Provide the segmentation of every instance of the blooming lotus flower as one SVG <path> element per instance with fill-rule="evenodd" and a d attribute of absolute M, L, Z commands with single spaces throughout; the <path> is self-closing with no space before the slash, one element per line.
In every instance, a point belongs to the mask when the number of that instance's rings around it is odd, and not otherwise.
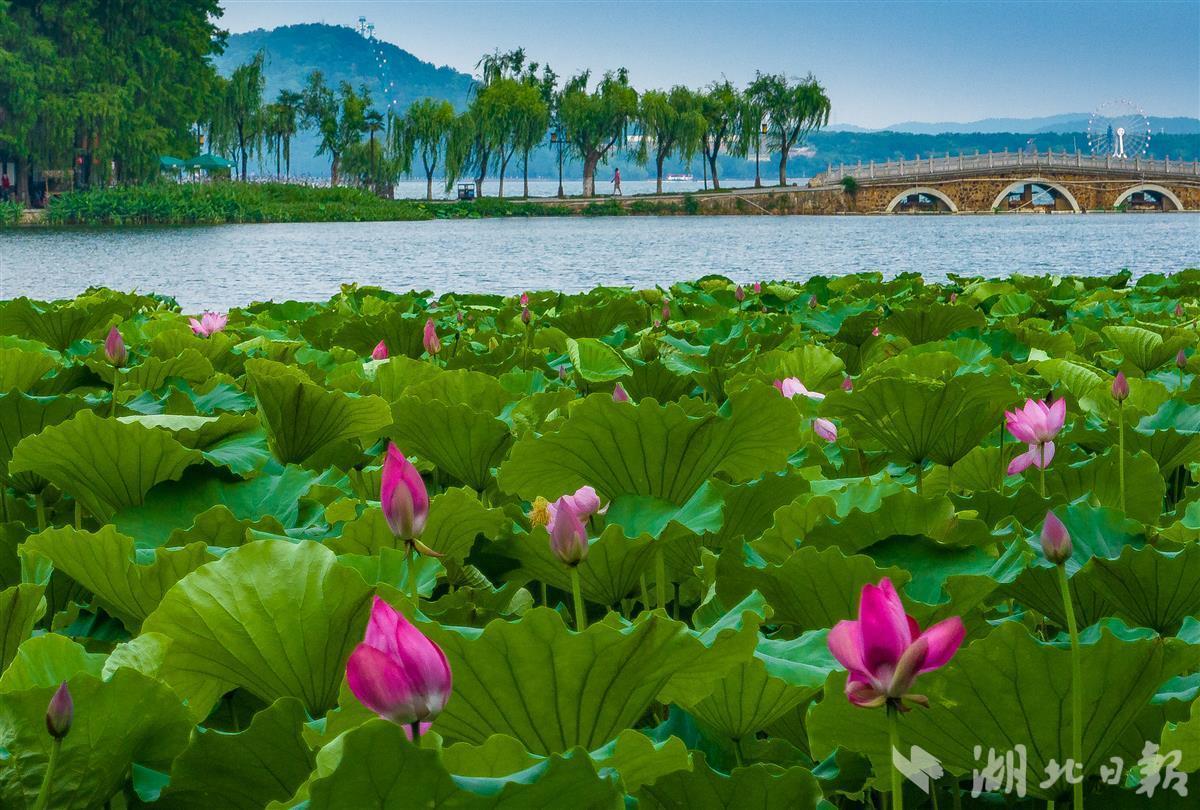
<path fill-rule="evenodd" d="M 1032 465 L 1044 470 L 1054 458 L 1055 449 L 1054 438 L 1062 428 L 1065 420 L 1065 399 L 1060 399 L 1048 406 L 1041 400 L 1029 399 L 1023 408 L 1005 413 L 1007 430 L 1019 441 L 1028 445 L 1028 451 L 1017 456 L 1010 463 L 1007 471 L 1010 475 L 1023 471 Z"/>
<path fill-rule="evenodd" d="M 111 328 L 104 345 L 104 353 L 106 358 L 111 365 L 118 368 L 124 366 L 128 359 L 128 354 L 126 346 L 118 329 L 115 326 Z"/>
<path fill-rule="evenodd" d="M 381 506 L 386 520 L 393 534 L 418 552 L 432 556 L 442 556 L 418 541 L 428 518 L 430 503 L 425 484 L 418 471 L 399 450 L 394 443 L 389 443 L 382 471 L 380 496 Z"/>
<path fill-rule="evenodd" d="M 347 663 L 346 672 L 348 687 L 359 701 L 382 718 L 408 727 L 420 723 L 422 732 L 441 712 L 450 698 L 452 687 L 452 673 L 445 655 L 438 645 L 426 637 L 402 615 L 379 597 L 375 597 L 364 639 L 353 651 Z"/>
<path fill-rule="evenodd" d="M 50 700 L 46 711 L 45 720 L 47 730 L 50 735 L 57 740 L 61 740 L 66 737 L 71 728 L 73 720 L 73 700 L 66 682 L 62 681 Z"/>
<path fill-rule="evenodd" d="M 586 558 L 589 549 L 586 529 L 584 525 L 586 515 L 580 512 L 574 496 L 562 496 L 552 506 L 552 513 L 549 527 L 551 548 L 555 555 L 566 565 L 572 567 L 576 566 Z"/>
<path fill-rule="evenodd" d="M 426 351 L 430 356 L 435 356 L 441 351 L 441 343 L 437 333 L 433 319 L 429 318 L 425 324 L 423 338 L 423 344 Z"/>
<path fill-rule="evenodd" d="M 547 505 L 549 515 L 548 530 L 553 532 L 559 508 L 566 505 L 581 522 L 586 522 L 593 514 L 603 514 L 608 507 L 601 508 L 600 499 L 595 489 L 589 485 L 580 488 L 574 493 L 560 497 L 557 501 Z"/>
<path fill-rule="evenodd" d="M 214 334 L 221 331 L 226 327 L 228 319 L 228 315 L 209 311 L 202 314 L 201 319 L 189 318 L 189 324 L 195 334 L 204 337 L 210 337 Z"/>
<path fill-rule="evenodd" d="M 1114 399 L 1118 402 L 1122 402 L 1130 396 L 1130 389 L 1129 384 L 1123 372 L 1119 371 L 1112 382 L 1111 392 Z"/>
<path fill-rule="evenodd" d="M 889 704 L 903 711 L 905 700 L 928 706 L 927 698 L 910 692 L 918 675 L 940 668 L 952 658 L 963 641 L 966 629 L 959 617 L 948 618 L 921 632 L 914 618 L 906 615 L 900 598 L 889 579 L 885 578 L 877 585 L 865 585 L 861 591 L 858 620 L 842 620 L 830 631 L 827 642 L 832 654 L 849 672 L 845 690 L 847 698 L 857 706 L 871 708 Z"/>
<path fill-rule="evenodd" d="M 742 286 L 740 284 L 736 286 L 734 294 L 735 300 L 739 303 L 743 302 L 746 298 L 746 294 Z"/>
<path fill-rule="evenodd" d="M 1070 558 L 1073 552 L 1073 544 L 1068 531 L 1063 523 L 1053 512 L 1047 512 L 1043 525 L 1040 537 L 1042 549 L 1047 560 L 1056 565 L 1062 565 Z"/>
<path fill-rule="evenodd" d="M 371 353 L 371 358 L 374 360 L 383 360 L 388 359 L 389 355 L 388 349 L 384 340 L 381 340 L 374 348 Z"/>
<path fill-rule="evenodd" d="M 802 395 L 811 399 L 819 401 L 824 399 L 826 395 L 820 392 L 812 391 L 806 388 L 802 382 L 796 377 L 790 377 L 785 379 L 775 381 L 774 385 L 781 393 L 786 398 L 790 399 L 797 395 Z"/>
<path fill-rule="evenodd" d="M 631 398 L 620 382 L 615 385 L 612 396 L 614 401 L 619 402 L 629 402 Z"/>
<path fill-rule="evenodd" d="M 835 442 L 838 437 L 838 433 L 836 425 L 828 419 L 824 418 L 818 418 L 814 420 L 813 427 L 815 433 L 824 440 L 830 443 Z"/>

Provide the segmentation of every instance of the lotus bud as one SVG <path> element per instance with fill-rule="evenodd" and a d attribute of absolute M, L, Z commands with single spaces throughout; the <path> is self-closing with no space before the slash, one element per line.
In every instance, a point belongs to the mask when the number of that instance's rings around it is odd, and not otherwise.
<path fill-rule="evenodd" d="M 818 307 L 819 303 L 817 296 L 813 293 L 808 300 L 808 304 L 809 308 L 814 309 Z"/>
<path fill-rule="evenodd" d="M 71 729 L 73 718 L 73 700 L 66 682 L 63 681 L 53 695 L 46 710 L 45 720 L 48 733 L 54 738 L 58 740 L 65 738 Z"/>
<path fill-rule="evenodd" d="M 1130 391 L 1129 384 L 1123 372 L 1118 371 L 1112 383 L 1111 390 L 1112 396 L 1119 404 L 1129 397 Z"/>
<path fill-rule="evenodd" d="M 408 542 L 416 540 L 422 534 L 429 512 L 429 499 L 424 482 L 417 470 L 399 450 L 394 443 L 389 442 L 382 472 L 380 497 L 381 505 L 385 518 L 394 535 Z"/>
<path fill-rule="evenodd" d="M 742 286 L 740 284 L 736 286 L 734 294 L 735 300 L 739 303 L 743 302 L 746 298 L 746 294 Z"/>
<path fill-rule="evenodd" d="M 464 320 L 464 314 L 461 310 L 456 313 L 456 320 L 459 325 L 463 324 Z"/>
<path fill-rule="evenodd" d="M 445 655 L 438 645 L 425 636 L 401 614 L 381 599 L 375 596 L 364 639 L 352 652 L 346 666 L 347 683 L 351 691 L 363 705 L 384 719 L 406 726 L 430 723 L 442 712 L 452 693 L 452 673 Z"/>
<path fill-rule="evenodd" d="M 824 418 L 818 418 L 814 420 L 813 427 L 815 434 L 829 443 L 835 442 L 838 437 L 838 433 L 836 425 L 828 419 Z"/>
<path fill-rule="evenodd" d="M 1180 349 L 1177 354 L 1175 359 L 1175 363 L 1178 369 L 1185 369 L 1187 365 L 1188 359 L 1184 350 Z"/>
<path fill-rule="evenodd" d="M 850 392 L 853 390 L 854 386 L 852 378 L 850 376 L 846 376 L 842 382 L 841 386 L 843 391 Z"/>
<path fill-rule="evenodd" d="M 615 402 L 629 402 L 631 398 L 620 382 L 615 385 L 612 396 Z"/>
<path fill-rule="evenodd" d="M 374 348 L 371 353 L 371 359 L 376 360 L 383 360 L 388 359 L 389 353 L 385 341 L 381 340 Z"/>
<path fill-rule="evenodd" d="M 954 305 L 958 299 L 958 292 L 952 292 L 949 297 L 949 302 Z"/>
<path fill-rule="evenodd" d="M 1181 302 L 1177 302 L 1175 306 L 1174 312 L 1175 318 L 1183 318 L 1184 312 Z"/>
<path fill-rule="evenodd" d="M 531 526 L 549 526 L 551 516 L 548 499 L 538 495 L 532 503 L 529 515 Z"/>
<path fill-rule="evenodd" d="M 661 312 L 661 319 L 664 323 L 670 320 L 671 313 L 670 304 L 669 300 L 664 300 Z"/>
<path fill-rule="evenodd" d="M 115 326 L 111 328 L 104 345 L 104 353 L 106 358 L 111 365 L 117 368 L 123 367 L 126 363 L 128 359 L 128 354 L 126 346 L 118 329 Z"/>
<path fill-rule="evenodd" d="M 552 551 L 565 565 L 574 567 L 585 559 L 589 550 L 585 526 L 576 511 L 574 503 L 570 500 L 571 496 L 564 496 L 554 503 L 554 518 L 550 527 L 550 543 Z"/>
<path fill-rule="evenodd" d="M 522 322 L 525 326 L 529 326 L 531 319 L 531 314 L 529 309 L 526 307 L 523 308 L 521 313 L 520 318 Z"/>
<path fill-rule="evenodd" d="M 653 321 L 653 328 L 657 330 L 661 328 L 662 326 L 662 321 L 656 319 L 656 320 Z"/>
<path fill-rule="evenodd" d="M 565 366 L 558 366 L 558 377 L 560 381 L 565 381 L 567 378 L 567 370 Z"/>
<path fill-rule="evenodd" d="M 423 343 L 426 352 L 431 356 L 435 356 L 441 351 L 441 343 L 437 333 L 433 318 L 428 318 L 424 328 Z"/>
<path fill-rule="evenodd" d="M 875 337 L 879 337 L 881 333 L 880 328 L 877 326 L 872 329 L 871 335 Z"/>
<path fill-rule="evenodd" d="M 1062 565 L 1070 558 L 1073 552 L 1073 544 L 1067 529 L 1060 519 L 1051 512 L 1048 512 L 1044 521 L 1040 538 L 1044 555 L 1049 562 L 1056 565 Z"/>
<path fill-rule="evenodd" d="M 757 295 L 761 295 L 762 291 L 762 284 L 759 280 L 753 283 L 753 292 Z"/>

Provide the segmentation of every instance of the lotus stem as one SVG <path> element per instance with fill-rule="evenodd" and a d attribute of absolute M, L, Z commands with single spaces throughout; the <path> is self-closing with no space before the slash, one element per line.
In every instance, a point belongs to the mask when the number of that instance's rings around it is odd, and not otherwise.
<path fill-rule="evenodd" d="M 540 592 L 541 602 L 542 606 L 548 606 L 548 596 L 547 587 L 546 583 L 543 581 L 539 583 L 540 585 Z"/>
<path fill-rule="evenodd" d="M 998 490 L 1003 497 L 1006 466 L 1004 459 L 1005 431 L 1004 419 L 1001 419 L 999 431 L 999 454 L 998 477 Z"/>
<path fill-rule="evenodd" d="M 62 742 L 61 738 L 53 738 L 46 769 L 33 810 L 46 810 L 49 806 L 50 795 L 53 776 Z"/>
<path fill-rule="evenodd" d="M 417 567 L 415 561 L 420 557 L 414 551 L 412 544 L 409 542 L 406 546 L 406 553 L 405 558 L 407 574 L 410 580 L 411 592 L 411 597 L 415 605 L 419 605 L 419 598 Z"/>
<path fill-rule="evenodd" d="M 661 546 L 656 549 L 655 558 L 657 602 L 657 607 L 665 611 L 666 607 L 666 583 L 667 579 L 666 574 L 665 559 Z"/>
<path fill-rule="evenodd" d="M 1082 752 L 1082 730 L 1083 722 L 1082 699 L 1082 671 L 1078 628 L 1067 575 L 1065 564 L 1058 564 L 1060 586 L 1071 645 L 1072 687 L 1072 758 L 1082 772 L 1084 767 Z M 1083 782 L 1081 778 L 1073 787 L 1073 810 L 1083 810 Z"/>
<path fill-rule="evenodd" d="M 413 721 L 410 725 L 412 736 L 412 742 L 419 747 L 421 736 L 420 721 Z"/>
<path fill-rule="evenodd" d="M 43 493 L 39 492 L 34 495 L 36 513 L 39 532 L 44 531 L 47 527 L 47 523 L 44 499 Z"/>
<path fill-rule="evenodd" d="M 649 594 L 645 573 L 643 572 L 640 576 L 640 586 L 643 609 L 647 610 L 651 609 Z"/>
<path fill-rule="evenodd" d="M 1039 445 L 1039 457 L 1040 455 L 1039 466 L 1040 494 L 1043 499 L 1046 499 L 1045 467 L 1045 446 L 1044 443 Z"/>
<path fill-rule="evenodd" d="M 571 566 L 570 571 L 571 585 L 574 605 L 576 630 L 582 633 L 586 628 L 586 615 L 584 603 L 581 592 L 580 578 L 577 566 Z"/>
<path fill-rule="evenodd" d="M 1118 464 L 1119 478 L 1120 506 L 1123 513 L 1126 511 L 1126 495 L 1124 462 L 1125 448 L 1124 431 L 1123 402 L 1118 402 L 1118 427 L 1119 441 L 1118 445 L 1119 453 Z"/>
<path fill-rule="evenodd" d="M 744 767 L 744 757 L 741 745 L 741 738 L 733 739 L 734 747 L 734 751 L 736 766 L 739 767 Z"/>
<path fill-rule="evenodd" d="M 889 756 L 891 775 L 892 807 L 896 810 L 903 810 L 903 786 L 902 777 L 899 770 L 895 764 L 895 753 L 900 750 L 899 727 L 898 723 L 899 711 L 889 704 L 886 709 L 888 720 L 890 745 L 889 750 Z"/>
<path fill-rule="evenodd" d="M 923 495 L 923 462 L 918 462 L 916 466 L 916 491 L 918 495 Z"/>

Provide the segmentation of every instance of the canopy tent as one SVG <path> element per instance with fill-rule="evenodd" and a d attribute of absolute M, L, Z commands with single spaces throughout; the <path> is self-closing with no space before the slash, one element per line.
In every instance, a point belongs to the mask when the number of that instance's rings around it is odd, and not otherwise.
<path fill-rule="evenodd" d="M 184 161 L 179 158 L 167 155 L 162 155 L 159 160 L 160 170 L 169 170 L 178 171 L 184 167 Z"/>
<path fill-rule="evenodd" d="M 203 154 L 184 162 L 184 167 L 188 169 L 198 169 L 206 171 L 224 170 L 233 168 L 233 162 L 213 154 Z"/>

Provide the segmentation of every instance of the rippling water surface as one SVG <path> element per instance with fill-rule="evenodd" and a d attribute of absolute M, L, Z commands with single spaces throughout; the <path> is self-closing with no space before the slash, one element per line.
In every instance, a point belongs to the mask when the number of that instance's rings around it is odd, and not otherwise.
<path fill-rule="evenodd" d="M 991 275 L 1048 273 L 1098 275 L 1128 268 L 1138 274 L 1200 267 L 1200 214 L 1086 214 L 1088 215 L 647 217 L 481 220 L 390 223 L 285 224 L 91 230 L 24 229 L 0 231 L 0 299 L 23 295 L 44 299 L 71 296 L 93 285 L 173 294 L 185 309 L 226 308 L 255 300 L 326 299 L 349 281 L 401 289 L 512 292 L 530 287 L 576 291 L 600 285 L 651 286 L 718 272 L 742 281 L 799 278 L 877 269 L 891 275 L 914 270 L 935 281 L 951 273 Z"/>

